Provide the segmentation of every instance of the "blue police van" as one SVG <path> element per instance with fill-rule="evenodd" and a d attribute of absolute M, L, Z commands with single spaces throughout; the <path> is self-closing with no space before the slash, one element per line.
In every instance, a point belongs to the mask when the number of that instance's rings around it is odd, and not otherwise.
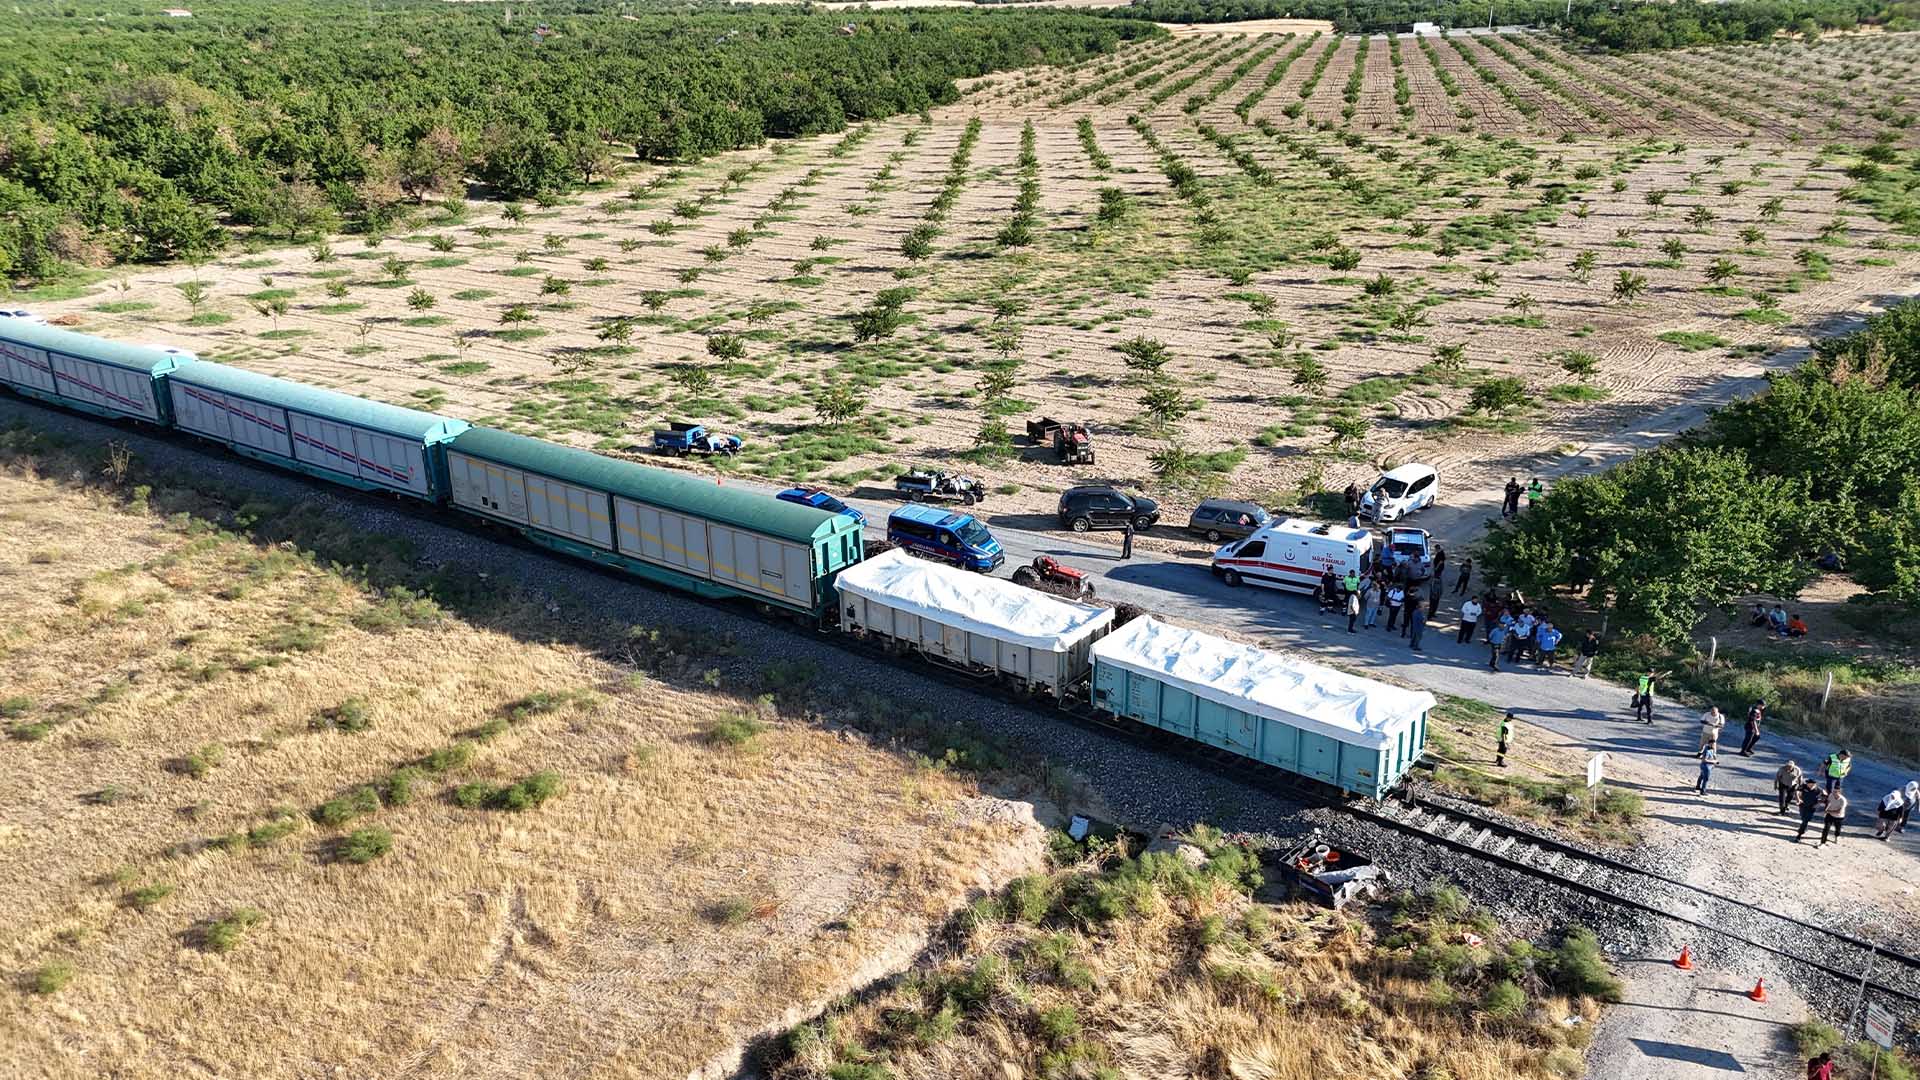
<path fill-rule="evenodd" d="M 990 573 L 1005 563 L 1005 555 L 1001 545 L 981 523 L 971 516 L 925 505 L 908 505 L 893 511 L 888 520 L 887 539 L 895 545 L 914 553 L 978 572 Z"/>

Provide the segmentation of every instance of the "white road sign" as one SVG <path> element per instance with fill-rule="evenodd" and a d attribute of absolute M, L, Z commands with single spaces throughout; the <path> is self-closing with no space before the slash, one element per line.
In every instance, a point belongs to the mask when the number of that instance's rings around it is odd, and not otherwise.
<path fill-rule="evenodd" d="M 1877 1004 L 1869 1003 L 1866 1010 L 1865 1026 L 1868 1037 L 1883 1049 L 1892 1049 L 1895 1020 L 1886 1010 Z"/>
<path fill-rule="evenodd" d="M 1586 770 L 1586 785 L 1590 788 L 1598 786 L 1603 781 L 1603 766 L 1608 754 L 1604 752 L 1597 752 L 1588 759 Z"/>

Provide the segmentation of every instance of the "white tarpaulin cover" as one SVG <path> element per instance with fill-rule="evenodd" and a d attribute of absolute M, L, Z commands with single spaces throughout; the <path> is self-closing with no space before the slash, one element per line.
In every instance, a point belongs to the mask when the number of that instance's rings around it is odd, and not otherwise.
<path fill-rule="evenodd" d="M 836 588 L 933 621 L 1035 649 L 1062 652 L 1113 620 L 1112 609 L 1066 601 L 1008 581 L 921 559 L 896 549 L 855 564 L 835 577 Z"/>
<path fill-rule="evenodd" d="M 1097 663 L 1106 663 L 1175 685 L 1195 695 L 1252 714 L 1278 720 L 1350 744 L 1383 748 L 1437 703 L 1429 692 L 1408 690 L 1142 616 L 1094 643 L 1092 651 Z"/>

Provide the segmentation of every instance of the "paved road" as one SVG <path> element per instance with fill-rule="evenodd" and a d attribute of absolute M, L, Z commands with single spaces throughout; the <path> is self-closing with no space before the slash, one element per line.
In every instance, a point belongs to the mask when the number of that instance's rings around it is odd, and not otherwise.
<path fill-rule="evenodd" d="M 1458 601 L 1451 593 L 1454 568 L 1489 520 L 1497 519 L 1501 491 L 1443 491 L 1442 502 L 1407 523 L 1427 529 L 1451 552 L 1447 593 L 1419 654 L 1384 627 L 1348 635 L 1344 616 L 1322 615 L 1311 597 L 1250 586 L 1232 589 L 1210 575 L 1206 560 L 1212 546 L 1196 537 L 1167 554 L 1136 545 L 1135 558 L 1121 561 L 1113 533 L 1086 538 L 1052 528 L 1051 522 L 1028 515 L 994 515 L 989 501 L 971 509 L 988 524 L 1009 555 L 1002 574 L 1044 552 L 1097 575 L 1097 595 L 1104 600 L 1130 603 L 1196 627 L 1227 631 L 1341 666 L 1515 710 L 1525 719 L 1577 740 L 1590 749 L 1660 758 L 1690 753 L 1697 744 L 1697 712 L 1663 703 L 1652 726 L 1631 723 L 1626 687 L 1525 669 L 1490 671 L 1485 646 L 1456 644 Z M 1702 379 L 1685 401 L 1627 424 L 1520 476 L 1522 484 L 1535 475 L 1549 482 L 1610 467 L 1700 424 L 1712 409 L 1764 390 L 1768 372 L 1793 368 L 1809 354 L 1805 347 L 1781 350 L 1750 366 Z M 1727 789 L 1768 792 L 1783 755 L 1809 765 L 1833 751 L 1826 743 L 1778 737 L 1768 731 L 1760 754 L 1751 760 L 1728 755 L 1715 778 Z M 1858 759 L 1848 788 L 1862 804 L 1907 781 L 1907 769 Z M 885 517 L 898 503 L 856 498 L 875 534 L 883 533 Z M 1738 747 L 1739 724 L 1750 702 L 1719 702 L 1731 721 L 1725 739 Z M 1823 334 L 1844 332 L 1864 316 L 1851 312 L 1831 319 L 1820 328 Z M 1161 526 L 1155 535 L 1178 535 L 1178 529 Z M 1570 638 L 1561 647 L 1570 654 L 1577 642 Z"/>

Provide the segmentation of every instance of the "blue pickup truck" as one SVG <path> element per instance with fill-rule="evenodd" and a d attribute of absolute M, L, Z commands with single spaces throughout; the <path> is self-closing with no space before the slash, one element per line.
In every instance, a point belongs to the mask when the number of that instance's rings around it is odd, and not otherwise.
<path fill-rule="evenodd" d="M 701 424 L 675 423 L 653 432 L 653 445 L 656 453 L 671 453 L 680 456 L 696 453 L 705 455 L 716 454 L 731 456 L 737 453 L 742 445 L 741 439 L 735 436 L 710 432 Z"/>

